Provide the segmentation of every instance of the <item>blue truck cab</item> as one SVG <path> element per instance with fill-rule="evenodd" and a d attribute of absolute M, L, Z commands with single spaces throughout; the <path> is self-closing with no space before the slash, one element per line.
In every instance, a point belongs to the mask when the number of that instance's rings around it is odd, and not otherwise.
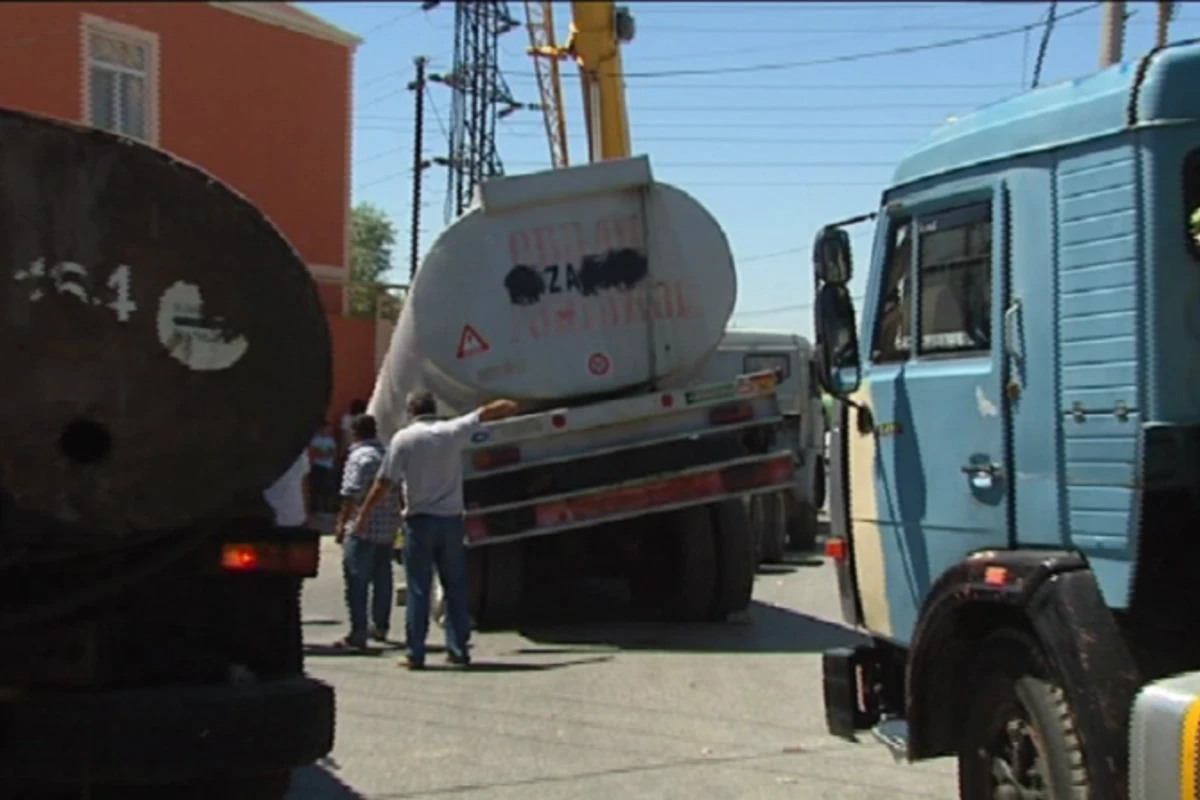
<path fill-rule="evenodd" d="M 831 539 L 845 618 L 870 636 L 869 644 L 826 653 L 823 673 L 829 731 L 848 738 L 889 721 L 908 760 L 957 756 L 962 798 L 1125 798 L 1129 789 L 1127 727 L 1133 698 L 1144 682 L 1200 666 L 1200 247 L 1188 229 L 1200 192 L 1200 43 L 1187 42 L 1152 51 L 1139 60 L 983 107 L 945 125 L 901 162 L 882 197 L 859 326 L 848 286 L 854 270 L 844 223 L 824 227 L 814 243 L 818 369 L 824 390 L 835 396 L 829 487 Z"/>

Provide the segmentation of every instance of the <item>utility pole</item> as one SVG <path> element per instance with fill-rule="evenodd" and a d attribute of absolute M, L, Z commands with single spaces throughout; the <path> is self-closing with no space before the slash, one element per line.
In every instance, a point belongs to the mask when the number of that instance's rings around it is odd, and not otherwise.
<path fill-rule="evenodd" d="M 1103 69 L 1120 62 L 1122 58 L 1125 20 L 1125 2 L 1121 0 L 1109 0 L 1102 5 L 1103 13 L 1101 35 L 1100 60 L 1100 67 Z"/>
<path fill-rule="evenodd" d="M 423 56 L 416 56 L 414 60 L 416 71 L 415 79 L 406 87 L 415 94 L 412 192 L 412 201 L 410 229 L 410 270 L 409 279 L 411 283 L 418 268 L 420 237 L 422 182 L 423 171 L 430 165 L 423 158 L 423 122 L 424 114 L 427 58 Z"/>
<path fill-rule="evenodd" d="M 1169 25 L 1173 18 L 1176 8 L 1177 3 L 1166 0 L 1158 0 L 1157 9 L 1155 47 L 1160 48 L 1167 46 L 1169 35 Z"/>

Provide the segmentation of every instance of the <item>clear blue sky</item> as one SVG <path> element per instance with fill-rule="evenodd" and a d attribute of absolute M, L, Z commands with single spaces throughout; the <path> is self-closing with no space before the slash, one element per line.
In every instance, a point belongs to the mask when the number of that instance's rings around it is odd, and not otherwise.
<path fill-rule="evenodd" d="M 724 227 L 734 251 L 740 285 L 734 324 L 811 333 L 811 240 L 820 224 L 873 210 L 896 162 L 946 117 L 1020 92 L 1032 79 L 1042 30 L 918 52 L 852 59 L 832 64 L 755 69 L 759 66 L 829 59 L 932 44 L 1014 28 L 1044 19 L 1049 3 L 883 3 L 631 2 L 638 35 L 623 51 L 633 151 L 650 155 L 656 177 L 686 190 L 706 205 Z M 340 2 L 301 4 L 331 22 L 365 38 L 356 58 L 353 155 L 353 200 L 374 202 L 392 215 L 402 240 L 396 251 L 393 281 L 402 282 L 407 274 L 414 99 L 404 86 L 413 78 L 413 56 L 428 55 L 432 72 L 450 70 L 453 50 L 453 2 L 423 13 L 417 3 Z M 1098 66 L 1101 12 L 1085 3 L 1061 3 L 1042 71 L 1042 85 L 1093 72 Z M 549 151 L 539 111 L 528 110 L 499 123 L 498 146 L 508 174 L 548 168 Z M 536 104 L 538 96 L 523 26 L 501 38 L 501 66 L 515 99 Z M 422 246 L 442 227 L 447 171 L 436 166 L 425 173 Z M 427 156 L 444 155 L 451 96 L 447 88 L 433 85 L 425 130 Z M 1153 41 L 1155 3 L 1129 3 L 1125 58 L 1143 54 Z M 577 74 L 570 63 L 564 65 L 564 83 L 573 164 L 586 152 Z M 1184 4 L 1171 28 L 1172 40 L 1200 36 L 1200 5 Z M 869 226 L 856 229 L 855 252 L 860 268 L 869 254 Z M 565 40 L 570 5 L 554 3 L 559 40 Z M 734 70 L 726 73 L 689 76 L 652 74 L 688 70 Z M 511 2 L 510 13 L 524 22 L 524 2 Z"/>

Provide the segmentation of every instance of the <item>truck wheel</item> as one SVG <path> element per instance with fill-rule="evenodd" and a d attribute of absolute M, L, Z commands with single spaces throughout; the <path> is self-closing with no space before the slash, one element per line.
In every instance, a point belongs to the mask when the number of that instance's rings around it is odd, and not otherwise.
<path fill-rule="evenodd" d="M 487 552 L 483 563 L 482 597 L 476 620 L 480 630 L 497 630 L 513 626 L 519 617 L 523 595 L 524 579 L 523 545 L 519 542 L 504 543 L 479 549 Z"/>
<path fill-rule="evenodd" d="M 983 643 L 968 682 L 970 700 L 958 754 L 960 797 L 964 800 L 979 798 L 1044 798 L 1058 800 L 1085 800 L 1091 795 L 1082 748 L 1074 726 L 1074 715 L 1052 669 L 1033 640 L 1018 631 L 1006 630 L 992 634 Z"/>
<path fill-rule="evenodd" d="M 766 563 L 777 564 L 784 560 L 789 539 L 784 509 L 784 498 L 778 494 L 759 494 L 751 498 L 752 518 L 760 546 L 759 559 Z"/>
<path fill-rule="evenodd" d="M 815 549 L 817 544 L 818 522 L 818 509 L 811 501 L 798 501 L 793 504 L 792 513 L 788 519 L 788 540 L 791 548 L 798 551 L 809 552 Z"/>
<path fill-rule="evenodd" d="M 673 570 L 675 581 L 669 601 L 671 614 L 681 621 L 701 621 L 707 619 L 714 595 L 714 589 L 718 584 L 718 556 L 714 534 L 714 522 L 707 507 L 697 506 L 680 510 L 669 517 L 676 546 Z"/>
<path fill-rule="evenodd" d="M 706 509 L 710 516 L 716 548 L 716 586 L 709 611 L 710 619 L 723 620 L 730 614 L 743 611 L 749 607 L 752 598 L 754 578 L 757 564 L 754 540 L 744 502 L 740 499 L 731 499 L 714 504 Z"/>

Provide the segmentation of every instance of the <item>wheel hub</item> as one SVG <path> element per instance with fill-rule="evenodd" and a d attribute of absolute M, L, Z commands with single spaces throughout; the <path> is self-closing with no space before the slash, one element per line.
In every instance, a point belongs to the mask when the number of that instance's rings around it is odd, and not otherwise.
<path fill-rule="evenodd" d="M 1050 800 L 1050 794 L 1043 775 L 1044 758 L 1039 741 L 1026 721 L 1018 717 L 1007 721 L 993 743 L 991 752 L 982 754 L 991 761 L 992 795 L 993 800 Z"/>

